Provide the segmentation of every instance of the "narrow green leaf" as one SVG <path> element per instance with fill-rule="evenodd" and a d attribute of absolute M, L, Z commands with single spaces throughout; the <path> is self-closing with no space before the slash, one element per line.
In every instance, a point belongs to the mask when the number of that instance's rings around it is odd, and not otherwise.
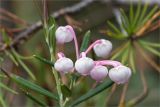
<path fill-rule="evenodd" d="M 0 83 L 0 87 L 3 88 L 8 91 L 14 94 L 19 94 L 17 92 L 5 85 L 1 82 Z"/>
<path fill-rule="evenodd" d="M 141 1 L 139 1 L 138 4 L 137 10 L 136 11 L 134 20 L 132 20 L 132 26 L 131 24 L 133 31 L 136 27 L 137 29 L 137 24 L 140 16 L 141 14 L 140 15 L 141 11 Z"/>
<path fill-rule="evenodd" d="M 107 22 L 112 29 L 112 31 L 113 29 L 116 33 L 121 34 L 120 28 L 119 30 L 114 24 L 109 21 L 107 21 Z"/>
<path fill-rule="evenodd" d="M 129 22 L 132 23 L 133 19 L 133 12 L 134 14 L 133 7 L 133 3 L 132 1 L 130 6 L 129 13 Z"/>
<path fill-rule="evenodd" d="M 2 96 L 1 94 L 0 97 L 0 105 L 3 107 L 7 107 L 6 103 L 5 102 L 3 97 Z"/>
<path fill-rule="evenodd" d="M 33 80 L 36 80 L 36 78 L 32 72 L 27 66 L 21 59 L 19 56 L 21 56 L 12 48 L 11 50 L 12 54 L 15 58 L 17 61 L 23 68 Z"/>
<path fill-rule="evenodd" d="M 130 43 L 123 52 L 122 58 L 121 61 L 122 59 L 121 63 L 125 65 L 127 62 L 129 55 L 130 47 Z"/>
<path fill-rule="evenodd" d="M 47 107 L 47 103 L 46 105 L 43 101 L 41 101 L 37 98 L 33 96 L 29 93 L 27 92 L 25 92 L 25 94 L 28 98 L 36 103 L 42 107 Z"/>
<path fill-rule="evenodd" d="M 151 18 L 158 8 L 157 4 L 155 7 L 154 5 L 154 7 L 144 18 L 141 23 L 141 24 L 142 25 L 137 28 L 138 29 L 144 25 L 147 21 Z"/>
<path fill-rule="evenodd" d="M 49 40 L 49 46 L 51 54 L 53 54 L 53 56 L 57 56 L 55 55 L 56 53 L 56 41 L 55 37 L 56 25 L 57 27 L 55 19 L 51 16 L 50 15 L 48 22 L 48 30 L 47 28 L 48 32 L 48 38 L 49 36 L 48 40 L 49 38 L 48 42 Z M 55 58 L 54 57 L 54 59 L 55 59 Z"/>
<path fill-rule="evenodd" d="M 15 58 L 10 52 L 6 50 L 5 52 L 8 57 L 13 61 L 16 66 L 18 66 L 19 65 Z"/>
<path fill-rule="evenodd" d="M 52 98 L 56 100 L 58 100 L 58 99 L 57 95 L 52 93 L 53 92 L 50 92 L 43 88 L 35 84 L 34 83 L 20 77 L 12 74 L 11 77 L 16 83 L 25 88 L 30 89 L 38 93 L 46 96 Z"/>
<path fill-rule="evenodd" d="M 54 62 L 51 62 L 51 61 L 39 56 L 35 55 L 33 55 L 33 57 L 46 64 L 51 65 L 49 66 L 54 66 Z"/>
<path fill-rule="evenodd" d="M 34 80 L 36 80 L 36 78 L 32 72 L 21 59 L 18 58 L 17 61 L 18 59 L 19 64 L 23 67 L 30 77 Z"/>
<path fill-rule="evenodd" d="M 73 101 L 73 104 L 72 102 L 70 106 L 73 107 L 81 103 L 94 96 L 101 92 L 110 87 L 114 84 L 114 82 L 110 80 L 106 81 L 105 81 L 101 84 L 96 87 L 97 88 L 92 89 L 85 94 L 78 98 L 77 100 Z"/>
<path fill-rule="evenodd" d="M 126 26 L 126 23 L 122 15 L 120 16 L 121 18 L 121 26 L 120 24 L 121 28 L 126 32 L 122 34 L 126 35 L 124 36 L 128 36 L 128 34 L 130 30 L 128 26 L 127 24 Z"/>
<path fill-rule="evenodd" d="M 127 26 L 130 30 L 131 26 L 131 25 L 128 18 L 123 9 L 120 9 L 122 20 L 124 20 L 124 21 L 126 25 L 126 28 Z"/>
<path fill-rule="evenodd" d="M 0 78 L 6 78 L 6 76 L 2 74 L 0 74 Z"/>
<path fill-rule="evenodd" d="M 160 57 L 160 52 L 149 46 L 143 46 L 145 49 L 154 54 Z"/>
<path fill-rule="evenodd" d="M 70 97 L 72 93 L 70 89 L 65 85 L 61 85 L 61 89 L 64 96 L 66 97 Z"/>
<path fill-rule="evenodd" d="M 88 47 L 91 37 L 91 32 L 89 31 L 87 31 L 84 36 L 83 39 L 82 44 L 80 50 L 80 52 L 84 52 Z"/>
<path fill-rule="evenodd" d="M 3 41 L 8 45 L 9 45 L 11 41 L 9 37 L 6 33 L 4 29 L 1 29 Z"/>
<path fill-rule="evenodd" d="M 144 18 L 147 12 L 148 4 L 147 2 L 144 6 L 139 19 L 138 21 L 138 25 L 136 26 L 140 26 L 142 21 Z"/>
<path fill-rule="evenodd" d="M 129 44 L 129 42 L 125 43 L 124 43 L 121 50 L 119 52 L 114 54 L 111 58 L 113 60 L 120 56 Z"/>
<path fill-rule="evenodd" d="M 145 45 L 152 46 L 150 47 L 160 48 L 160 43 L 155 43 L 151 42 L 153 43 L 141 40 L 139 40 L 139 43 Z"/>
<path fill-rule="evenodd" d="M 124 33 L 118 34 L 114 33 L 110 31 L 109 32 L 108 30 L 107 35 L 113 38 L 121 40 L 126 38 L 127 37 L 122 34 Z"/>
<path fill-rule="evenodd" d="M 134 48 L 131 48 L 129 54 L 130 54 L 129 57 L 129 63 L 131 67 L 133 72 L 135 73 L 136 72 L 135 61 L 135 57 Z"/>

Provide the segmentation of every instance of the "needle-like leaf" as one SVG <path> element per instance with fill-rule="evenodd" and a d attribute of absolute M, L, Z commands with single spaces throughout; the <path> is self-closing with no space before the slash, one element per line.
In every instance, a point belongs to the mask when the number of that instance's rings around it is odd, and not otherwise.
<path fill-rule="evenodd" d="M 24 92 L 25 96 L 26 96 L 31 100 L 38 104 L 38 105 L 42 107 L 46 107 L 48 105 L 46 104 L 42 101 L 40 101 L 40 100 L 29 93 L 28 92 Z"/>
<path fill-rule="evenodd" d="M 33 55 L 33 57 L 42 62 L 51 66 L 54 66 L 54 62 L 51 62 L 51 61 L 39 56 L 35 55 Z"/>
<path fill-rule="evenodd" d="M 97 88 L 92 89 L 85 94 L 80 97 L 76 100 L 75 100 L 71 103 L 70 107 L 73 107 L 81 103 L 94 96 L 98 94 L 104 90 L 108 88 L 114 84 L 114 82 L 109 80 L 107 81 L 106 81 L 96 87 Z"/>
<path fill-rule="evenodd" d="M 131 67 L 133 72 L 135 73 L 136 72 L 135 61 L 135 56 L 134 49 L 133 46 L 130 50 L 129 55 L 129 63 Z"/>
<path fill-rule="evenodd" d="M 88 47 L 90 40 L 91 36 L 91 32 L 89 31 L 87 31 L 84 36 L 80 50 L 80 52 L 84 52 Z"/>
<path fill-rule="evenodd" d="M 23 87 L 34 91 L 38 93 L 46 96 L 55 99 L 53 100 L 58 100 L 58 99 L 57 95 L 51 92 L 50 92 L 43 88 L 38 85 L 37 85 L 32 82 L 20 77 L 16 75 L 11 74 L 13 75 L 10 76 L 12 79 L 13 80 L 18 84 Z"/>
<path fill-rule="evenodd" d="M 5 85 L 1 82 L 0 83 L 0 87 L 3 88 L 8 91 L 14 94 L 19 94 L 17 92 Z"/>

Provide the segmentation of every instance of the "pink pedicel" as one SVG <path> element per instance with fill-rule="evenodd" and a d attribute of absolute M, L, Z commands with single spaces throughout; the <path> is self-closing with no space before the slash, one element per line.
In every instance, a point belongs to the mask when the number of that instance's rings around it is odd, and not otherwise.
<path fill-rule="evenodd" d="M 109 65 L 115 67 L 123 65 L 120 63 L 121 62 L 110 60 L 101 60 L 99 61 L 95 61 L 94 60 L 95 64 L 102 65 Z"/>
<path fill-rule="evenodd" d="M 86 51 L 85 50 L 85 54 L 88 54 L 93 48 L 96 44 L 100 44 L 101 42 L 101 40 L 98 40 L 96 41 L 90 45 Z"/>
<path fill-rule="evenodd" d="M 70 29 L 71 34 L 72 33 L 75 45 L 76 54 L 77 60 L 79 57 L 79 49 L 76 35 L 73 29 L 70 25 L 67 25 L 66 27 L 69 31 Z"/>

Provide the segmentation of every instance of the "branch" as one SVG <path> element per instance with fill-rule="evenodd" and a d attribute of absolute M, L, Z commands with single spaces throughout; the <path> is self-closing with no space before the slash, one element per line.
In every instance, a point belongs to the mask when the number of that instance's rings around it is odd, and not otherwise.
<path fill-rule="evenodd" d="M 127 107 L 135 106 L 136 105 L 142 101 L 146 98 L 148 94 L 148 90 L 147 83 L 144 73 L 144 70 L 140 70 L 140 74 L 143 87 L 143 92 L 136 97 L 131 100 L 127 103 Z"/>
<path fill-rule="evenodd" d="M 15 37 L 10 45 L 11 46 L 8 46 L 4 44 L 2 47 L 1 49 L 0 47 L 0 52 L 4 51 L 5 49 L 16 45 L 22 42 L 19 42 L 30 37 L 30 35 L 31 35 L 38 31 L 42 28 L 42 23 L 43 22 L 39 21 L 34 24 L 30 26 L 25 30 L 20 33 Z M 70 7 L 67 7 L 59 10 L 53 13 L 52 14 L 51 16 L 55 18 L 57 18 L 68 13 L 73 13 L 77 12 L 91 4 L 91 3 L 95 1 L 96 0 L 84 0 Z"/>

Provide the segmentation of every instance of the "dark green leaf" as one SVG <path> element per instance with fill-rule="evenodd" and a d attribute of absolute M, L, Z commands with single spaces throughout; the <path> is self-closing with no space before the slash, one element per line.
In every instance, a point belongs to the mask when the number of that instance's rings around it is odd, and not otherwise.
<path fill-rule="evenodd" d="M 123 52 L 122 59 L 121 63 L 125 65 L 126 64 L 129 57 L 130 45 L 130 43 L 125 50 Z"/>
<path fill-rule="evenodd" d="M 70 89 L 65 85 L 61 85 L 61 89 L 64 96 L 66 97 L 70 97 L 72 93 Z"/>
<path fill-rule="evenodd" d="M 120 28 L 119 30 L 114 24 L 109 21 L 107 22 L 108 24 L 112 29 L 114 31 L 118 34 L 121 34 Z"/>
<path fill-rule="evenodd" d="M 149 46 L 143 46 L 145 49 L 154 54 L 160 57 L 160 52 L 153 48 Z"/>
<path fill-rule="evenodd" d="M 138 29 L 144 25 L 147 21 L 151 18 L 158 8 L 157 4 L 155 7 L 154 5 L 154 7 L 144 18 L 141 23 L 141 24 L 142 25 L 137 28 Z"/>
<path fill-rule="evenodd" d="M 120 49 L 117 54 L 116 52 L 111 58 L 113 60 L 120 56 L 127 47 L 128 46 L 130 42 L 125 42 L 127 43 L 124 43 L 121 49 L 121 51 Z"/>
<path fill-rule="evenodd" d="M 37 98 L 33 96 L 27 92 L 25 92 L 25 95 L 30 99 L 42 107 L 47 107 L 47 103 L 46 105 L 43 101 L 41 101 Z"/>
<path fill-rule="evenodd" d="M 126 36 L 125 36 L 121 33 L 122 34 L 117 34 L 110 31 L 107 31 L 107 35 L 113 38 L 121 40 L 126 38 Z"/>
<path fill-rule="evenodd" d="M 51 62 L 51 61 L 41 57 L 36 55 L 33 55 L 33 57 L 34 57 L 40 61 L 44 63 L 49 65 L 54 66 L 54 62 Z"/>
<path fill-rule="evenodd" d="M 6 102 L 5 102 L 3 97 L 0 93 L 0 105 L 3 107 L 7 107 Z"/>
<path fill-rule="evenodd" d="M 1 82 L 0 83 L 0 87 L 5 89 L 6 90 L 15 94 L 19 94 L 17 92 L 5 85 Z"/>
<path fill-rule="evenodd" d="M 141 14 L 141 1 L 139 1 L 138 4 L 137 11 L 136 11 L 134 20 L 132 22 L 132 26 L 131 24 L 132 28 L 133 29 L 137 28 L 137 24 L 140 16 L 141 16 L 140 12 Z"/>
<path fill-rule="evenodd" d="M 129 18 L 129 22 L 132 23 L 133 19 L 133 12 L 134 14 L 133 7 L 133 2 L 131 2 L 129 13 L 130 14 Z"/>
<path fill-rule="evenodd" d="M 58 99 L 57 95 L 52 93 L 53 92 L 50 92 L 43 88 L 35 84 L 34 83 L 20 77 L 15 75 L 11 75 L 11 77 L 16 83 L 25 88 L 30 89 L 38 93 L 46 96 L 52 98 L 56 100 L 58 100 Z"/>
<path fill-rule="evenodd" d="M 125 26 L 127 27 L 129 32 L 128 33 L 130 32 L 131 27 L 131 23 L 130 23 L 128 18 L 123 9 L 120 9 L 121 15 L 121 20 L 124 21 Z"/>
<path fill-rule="evenodd" d="M 48 36 L 49 46 L 51 54 L 53 54 L 54 57 L 56 53 L 56 41 L 55 37 L 56 25 L 57 27 L 55 20 L 52 16 L 50 16 L 48 22 Z"/>
<path fill-rule="evenodd" d="M 73 107 L 81 103 L 94 96 L 106 89 L 108 88 L 114 84 L 114 82 L 109 80 L 110 81 L 105 81 L 96 87 L 97 88 L 92 89 L 85 94 L 78 98 L 77 100 L 73 101 L 73 104 L 72 102 L 70 106 Z"/>
<path fill-rule="evenodd" d="M 84 36 L 83 39 L 82 44 L 80 50 L 80 52 L 84 52 L 88 47 L 90 40 L 91 36 L 91 32 L 89 31 L 87 31 Z"/>
<path fill-rule="evenodd" d="M 12 48 L 11 50 L 12 54 L 16 60 L 23 68 L 33 80 L 36 80 L 36 78 L 32 72 L 27 66 L 21 59 L 19 56 L 19 54 Z"/>
<path fill-rule="evenodd" d="M 146 14 L 148 6 L 147 2 L 144 6 L 139 19 L 138 18 L 138 23 L 137 21 L 138 25 L 136 26 L 140 26 L 142 21 L 144 18 Z"/>
<path fill-rule="evenodd" d="M 146 42 L 148 41 L 139 40 L 139 43 L 145 45 L 152 46 L 150 47 L 160 48 L 160 43 Z"/>
<path fill-rule="evenodd" d="M 2 37 L 4 42 L 8 45 L 9 45 L 11 41 L 9 37 L 6 33 L 4 29 L 1 30 L 2 34 Z"/>
<path fill-rule="evenodd" d="M 131 67 L 133 72 L 136 72 L 135 61 L 135 57 L 134 48 L 132 46 L 129 53 L 130 54 L 129 57 L 129 63 Z"/>
<path fill-rule="evenodd" d="M 17 61 L 13 55 L 8 51 L 6 50 L 5 52 L 7 56 L 11 59 L 16 66 L 18 66 L 19 65 Z"/>

